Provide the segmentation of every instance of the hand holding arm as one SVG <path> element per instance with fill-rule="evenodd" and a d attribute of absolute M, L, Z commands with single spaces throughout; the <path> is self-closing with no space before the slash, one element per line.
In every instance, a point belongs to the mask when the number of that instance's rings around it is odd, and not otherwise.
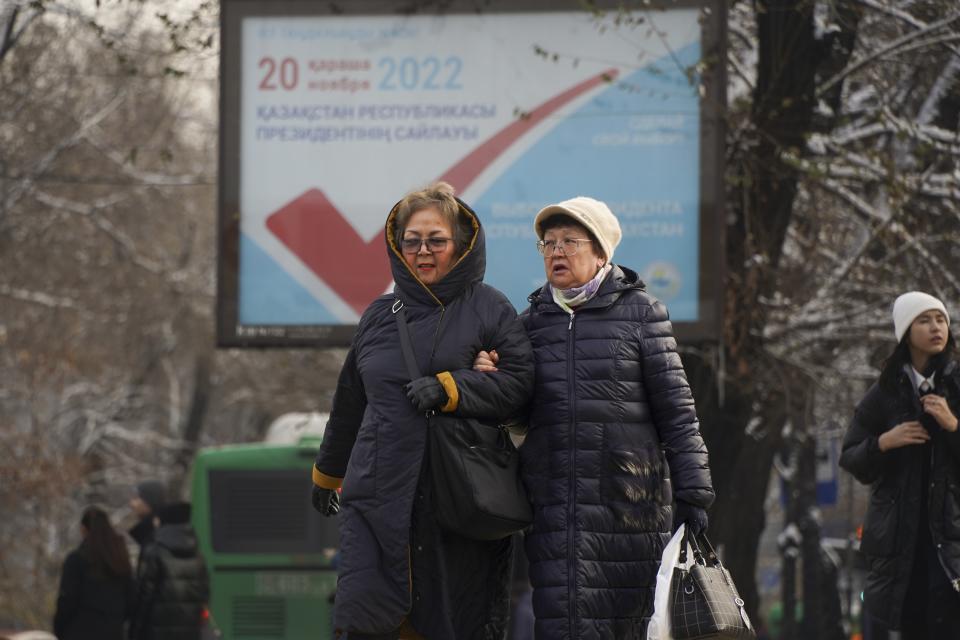
<path fill-rule="evenodd" d="M 473 417 L 490 420 L 502 420 L 519 413 L 527 404 L 533 385 L 533 356 L 531 347 L 525 331 L 512 306 L 500 293 L 490 290 L 496 297 L 489 300 L 490 307 L 497 307 L 498 313 L 488 315 L 481 334 L 480 346 L 491 348 L 478 351 L 478 356 L 485 353 L 489 360 L 484 368 L 476 366 L 477 359 L 463 368 L 437 374 L 441 380 L 450 402 L 441 409 L 446 412 L 454 411 L 460 417 Z"/>
<path fill-rule="evenodd" d="M 477 371 L 488 372 L 498 371 L 496 365 L 499 361 L 499 355 L 495 349 L 491 349 L 489 352 L 482 350 L 477 354 L 472 368 Z"/>

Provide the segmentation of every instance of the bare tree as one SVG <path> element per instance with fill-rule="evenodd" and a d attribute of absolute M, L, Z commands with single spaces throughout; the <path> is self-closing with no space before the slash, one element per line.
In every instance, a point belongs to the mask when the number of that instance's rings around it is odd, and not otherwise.
<path fill-rule="evenodd" d="M 213 338 L 215 199 L 215 51 L 209 47 L 217 20 L 188 22 L 157 13 L 159 3 L 116 3 L 85 13 L 65 2 L 3 3 L 0 22 L 6 26 L 0 72 L 0 449 L 4 454 L 0 468 L 0 627 L 12 622 L 47 627 L 60 564 L 67 548 L 77 542 L 76 522 L 86 502 L 103 502 L 121 518 L 135 482 L 157 477 L 176 489 L 183 487 L 195 449 L 203 445 L 259 439 L 271 418 L 290 410 L 326 410 L 343 353 L 215 351 Z"/>
<path fill-rule="evenodd" d="M 758 595 L 754 581 L 759 537 L 765 526 L 764 500 L 774 457 L 790 430 L 814 437 L 829 420 L 847 422 L 855 399 L 878 374 L 878 362 L 893 349 L 888 311 L 896 294 L 914 288 L 929 290 L 951 304 L 959 298 L 956 239 L 960 238 L 957 175 L 960 17 L 951 2 L 890 3 L 876 0 L 842 3 L 764 1 L 735 4 L 730 11 L 728 69 L 730 80 L 727 275 L 722 370 L 706 359 L 694 364 L 710 371 L 697 391 L 718 494 L 711 529 L 724 546 L 728 562 L 752 610 L 756 610 Z M 717 395 L 716 373 L 722 375 L 725 397 Z"/>

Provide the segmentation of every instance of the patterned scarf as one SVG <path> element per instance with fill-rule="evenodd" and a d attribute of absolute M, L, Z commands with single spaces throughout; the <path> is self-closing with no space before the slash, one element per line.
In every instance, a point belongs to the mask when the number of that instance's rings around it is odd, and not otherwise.
<path fill-rule="evenodd" d="M 598 271 L 594 278 L 581 286 L 568 289 L 558 289 L 550 286 L 553 299 L 557 305 L 570 314 L 574 313 L 575 308 L 585 303 L 595 296 L 602 282 L 606 276 L 612 269 L 612 265 L 608 263 L 601 267 Z"/>

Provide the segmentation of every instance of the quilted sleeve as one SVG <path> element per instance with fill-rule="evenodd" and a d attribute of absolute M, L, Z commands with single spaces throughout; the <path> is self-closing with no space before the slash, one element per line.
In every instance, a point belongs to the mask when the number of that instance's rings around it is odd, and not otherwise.
<path fill-rule="evenodd" d="M 328 489 L 335 489 L 340 487 L 362 420 L 367 402 L 362 380 L 356 364 L 355 347 L 350 349 L 340 373 L 333 401 L 329 420 L 325 428 L 323 440 L 318 452 L 313 471 L 313 483 Z"/>
<path fill-rule="evenodd" d="M 871 484 L 883 474 L 890 456 L 879 449 L 879 437 L 883 431 L 883 421 L 880 414 L 881 395 L 879 386 L 875 384 L 867 393 L 855 409 L 853 417 L 844 436 L 839 466 L 849 472 L 862 484 Z"/>
<path fill-rule="evenodd" d="M 643 314 L 640 325 L 640 334 L 643 382 L 661 444 L 669 465 L 675 498 L 706 509 L 712 504 L 715 497 L 709 467 L 707 449 L 700 433 L 694 400 L 676 345 L 666 308 L 661 302 L 652 299 Z"/>

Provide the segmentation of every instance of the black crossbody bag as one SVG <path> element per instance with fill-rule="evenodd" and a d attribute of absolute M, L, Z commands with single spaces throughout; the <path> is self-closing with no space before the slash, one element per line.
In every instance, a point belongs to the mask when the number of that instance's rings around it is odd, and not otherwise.
<path fill-rule="evenodd" d="M 487 541 L 502 539 L 529 526 L 533 520 L 532 508 L 526 496 L 519 474 L 519 454 L 505 427 L 488 425 L 476 419 L 440 414 L 431 411 L 427 413 L 430 475 L 434 511 L 441 527 L 468 538 Z M 397 321 L 402 352 L 411 381 L 421 377 L 414 355 L 402 301 L 396 300 L 392 309 Z"/>

